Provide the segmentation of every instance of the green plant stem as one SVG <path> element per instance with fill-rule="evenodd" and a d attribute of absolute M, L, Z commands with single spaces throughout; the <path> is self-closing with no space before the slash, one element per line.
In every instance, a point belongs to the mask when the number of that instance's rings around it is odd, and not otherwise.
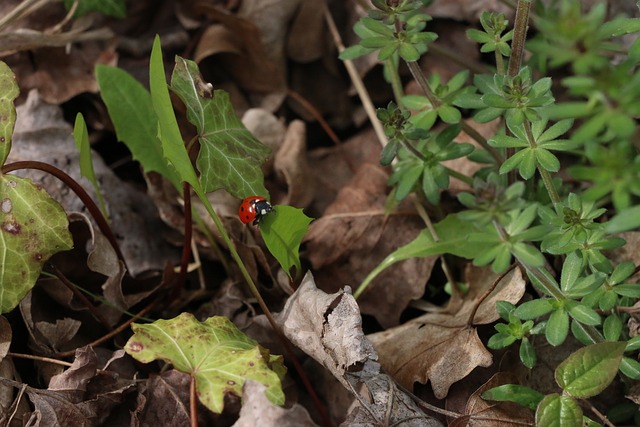
<path fill-rule="evenodd" d="M 561 201 L 559 196 L 555 188 L 550 172 L 543 168 L 537 163 L 537 168 L 553 204 L 556 205 Z M 524 127 L 530 147 L 534 149 L 538 146 L 532 133 L 530 121 L 526 120 L 524 122 Z"/>
<path fill-rule="evenodd" d="M 297 358 L 291 344 L 282 331 L 265 302 L 242 260 L 233 242 L 230 238 L 220 218 L 204 193 L 197 189 L 196 192 L 214 223 L 223 240 L 227 246 L 250 290 L 274 331 L 278 336 L 307 391 L 313 400 L 318 411 L 326 426 L 331 426 L 333 425 L 324 406 L 318 396 L 309 379 Z"/>
<path fill-rule="evenodd" d="M 106 219 L 97 205 L 82 186 L 70 176 L 60 169 L 52 165 L 38 161 L 31 160 L 27 161 L 20 161 L 3 165 L 1 169 L 2 173 L 6 173 L 17 170 L 24 169 L 34 169 L 43 171 L 52 175 L 61 181 L 73 191 L 83 203 L 95 221 L 99 229 L 109 242 L 115 251 L 118 258 L 125 266 L 128 270 L 127 265 L 116 238 Z"/>
<path fill-rule="evenodd" d="M 508 66 L 508 76 L 513 77 L 519 73 L 521 67 L 523 58 L 528 26 L 529 16 L 531 5 L 531 0 L 518 0 L 516 11 L 514 27 L 514 33 L 511 46 L 511 53 Z"/>
<path fill-rule="evenodd" d="M 531 8 L 531 0 L 518 0 L 516 11 L 514 27 L 514 33 L 511 46 L 511 53 L 508 66 L 508 76 L 513 77 L 519 73 L 524 55 L 524 50 L 528 25 L 530 8 Z M 517 181 L 517 174 L 515 169 L 508 173 L 508 180 L 509 184 L 513 183 Z M 512 157 L 515 153 L 515 148 L 507 148 L 505 152 L 506 158 Z"/>
<path fill-rule="evenodd" d="M 398 72 L 398 67 L 394 65 L 393 61 L 394 60 L 390 59 L 385 62 L 385 67 L 390 80 L 391 85 L 396 103 L 400 109 L 404 109 L 404 104 L 403 106 L 402 100 L 404 93 L 402 82 L 400 76 Z"/>
<path fill-rule="evenodd" d="M 422 72 L 417 62 L 406 62 L 407 65 L 413 77 L 421 88 L 434 109 L 434 110 L 441 106 L 441 103 L 439 99 L 431 90 L 426 78 Z M 482 135 L 464 121 L 464 120 L 460 120 L 461 129 L 480 144 L 483 149 L 487 150 L 498 163 L 502 163 L 503 159 L 500 153 L 493 147 L 488 144 L 486 138 L 482 137 Z"/>
<path fill-rule="evenodd" d="M 505 68 L 504 59 L 502 55 L 498 49 L 496 49 L 495 52 L 496 70 L 497 74 L 502 75 L 504 75 L 505 71 Z"/>

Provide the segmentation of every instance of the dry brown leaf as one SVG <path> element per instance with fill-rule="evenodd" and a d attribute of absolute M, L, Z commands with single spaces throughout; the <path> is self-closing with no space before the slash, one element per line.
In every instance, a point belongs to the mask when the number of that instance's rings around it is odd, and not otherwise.
<path fill-rule="evenodd" d="M 475 325 L 491 323 L 499 318 L 495 308 L 496 301 L 504 300 L 515 304 L 522 298 L 525 288 L 525 282 L 520 271 L 516 270 L 508 274 L 482 303 L 475 314 L 472 325 L 467 325 L 469 317 L 475 308 L 481 295 L 492 285 L 497 276 L 488 269 L 474 269 L 468 275 L 470 290 L 463 300 L 458 303 L 451 304 L 447 313 L 427 313 L 398 327 L 374 334 L 369 336 L 379 354 L 380 362 L 387 372 L 396 379 L 398 383 L 411 390 L 414 382 L 425 383 L 430 380 L 436 398 L 444 398 L 452 384 L 465 377 L 477 366 L 490 366 L 493 357 L 478 337 Z"/>
<path fill-rule="evenodd" d="M 302 1 L 293 21 L 286 43 L 286 52 L 288 57 L 294 61 L 303 63 L 307 63 L 321 58 L 324 51 L 326 42 L 323 10 L 324 6 L 324 2 L 310 1 Z"/>
<path fill-rule="evenodd" d="M 278 119 L 275 115 L 266 109 L 258 108 L 253 108 L 248 110 L 243 114 L 242 121 L 245 126 L 258 140 L 271 149 L 271 154 L 264 165 L 263 170 L 265 176 L 269 175 L 273 169 L 274 158 L 282 146 L 287 130 L 282 120 Z"/>
<path fill-rule="evenodd" d="M 387 174 L 381 167 L 366 163 L 361 167 L 351 181 L 341 189 L 332 205 L 327 208 L 321 218 L 312 223 L 307 238 L 307 255 L 313 266 L 319 288 L 332 293 L 344 285 L 357 286 L 389 253 L 413 240 L 424 227 L 417 215 L 399 211 L 387 217 L 384 210 L 387 186 Z M 359 301 L 362 312 L 373 315 L 384 328 L 397 325 L 401 314 L 411 300 L 419 298 L 423 295 L 425 286 L 437 257 L 405 260 L 388 268 L 374 280 Z"/>
<path fill-rule="evenodd" d="M 266 388 L 263 384 L 250 380 L 244 382 L 243 391 L 243 404 L 240 413 L 240 417 L 233 425 L 233 427 L 252 427 L 256 426 L 267 427 L 311 427 L 318 426 L 312 420 L 305 408 L 295 403 L 293 407 L 286 409 L 272 403 L 265 395 Z"/>
<path fill-rule="evenodd" d="M 146 400 L 143 413 L 140 418 L 141 425 L 152 426 L 182 427 L 190 424 L 189 409 L 188 404 L 189 398 L 188 393 L 190 380 L 189 375 L 173 370 L 171 370 L 160 375 L 152 374 L 146 384 L 146 389 L 144 393 Z"/>
<path fill-rule="evenodd" d="M 277 174 L 282 176 L 287 186 L 287 192 L 285 197 L 280 203 L 295 206 L 301 208 L 305 208 L 310 204 L 314 197 L 316 186 L 315 188 L 314 178 L 307 161 L 306 138 L 306 126 L 304 122 L 299 120 L 295 120 L 290 123 L 285 136 L 283 145 L 276 155 L 274 165 Z"/>
<path fill-rule="evenodd" d="M 277 322 L 282 328 L 283 333 L 296 345 L 332 372 L 334 376 L 348 388 L 344 375 L 348 369 L 367 360 L 376 360 L 375 352 L 364 336 L 361 327 L 362 321 L 358 307 L 348 288 L 333 294 L 327 294 L 316 288 L 313 277 L 310 272 L 305 275 L 299 288 L 287 301 L 283 310 L 275 316 Z"/>
<path fill-rule="evenodd" d="M 424 413 L 422 409 L 416 404 L 412 397 L 400 390 L 390 376 L 380 373 L 380 365 L 374 362 L 368 361 L 360 372 L 349 374 L 349 378 L 356 381 L 360 387 L 360 398 L 340 427 L 367 426 L 379 426 L 400 425 L 410 427 L 443 427 L 442 423 Z"/>

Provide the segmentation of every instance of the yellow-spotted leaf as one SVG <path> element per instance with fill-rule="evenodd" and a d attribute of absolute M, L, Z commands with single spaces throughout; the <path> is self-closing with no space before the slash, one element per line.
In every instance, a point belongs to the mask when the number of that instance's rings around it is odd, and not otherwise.
<path fill-rule="evenodd" d="M 213 316 L 200 323 L 192 314 L 184 313 L 173 319 L 156 321 L 150 324 L 132 324 L 134 335 L 130 338 L 125 347 L 126 352 L 141 362 L 146 363 L 159 359 L 170 363 L 179 371 L 190 374 L 195 378 L 197 394 L 201 402 L 215 413 L 222 413 L 225 393 L 231 393 L 241 397 L 243 383 L 248 379 L 262 383 L 266 388 L 265 394 L 273 403 L 281 405 L 285 402 L 280 380 L 285 370 L 282 357 L 270 355 L 268 351 L 243 333 L 227 317 Z"/>
<path fill-rule="evenodd" d="M 0 174 L 0 313 L 12 311 L 35 284 L 45 262 L 54 254 L 72 248 L 72 240 L 68 228 L 68 220 L 62 207 L 41 188 L 33 184 L 30 180 L 8 175 Z M 11 148 L 11 141 L 16 115 L 13 100 L 18 96 L 18 89 L 13 73 L 5 63 L 0 62 L 0 157 L 3 165 Z"/>

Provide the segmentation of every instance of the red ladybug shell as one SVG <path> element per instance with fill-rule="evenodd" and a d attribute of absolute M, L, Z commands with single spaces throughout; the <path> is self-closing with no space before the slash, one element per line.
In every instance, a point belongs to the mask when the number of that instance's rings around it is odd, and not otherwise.
<path fill-rule="evenodd" d="M 273 210 L 273 208 L 265 198 L 260 196 L 251 196 L 244 199 L 239 208 L 238 213 L 239 218 L 245 225 L 253 221 L 254 225 L 258 224 L 262 217 Z"/>

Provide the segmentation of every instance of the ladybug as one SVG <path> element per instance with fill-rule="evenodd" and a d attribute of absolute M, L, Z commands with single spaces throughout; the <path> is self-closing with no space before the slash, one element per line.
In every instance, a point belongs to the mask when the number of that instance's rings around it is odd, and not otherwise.
<path fill-rule="evenodd" d="M 245 224 L 247 224 L 253 220 L 253 225 L 257 225 L 264 215 L 274 210 L 271 205 L 264 197 L 256 196 L 251 196 L 244 199 L 239 208 L 238 213 L 239 219 Z"/>

